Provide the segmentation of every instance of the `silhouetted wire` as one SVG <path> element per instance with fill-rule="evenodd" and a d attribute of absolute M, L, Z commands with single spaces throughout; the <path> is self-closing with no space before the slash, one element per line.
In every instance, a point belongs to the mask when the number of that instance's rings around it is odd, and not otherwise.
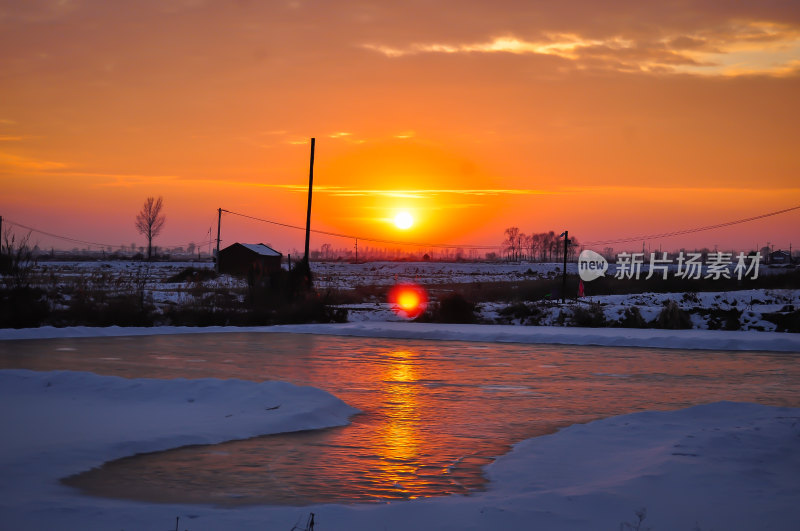
<path fill-rule="evenodd" d="M 364 237 L 347 234 L 311 229 L 311 232 L 319 234 L 375 243 L 379 243 L 395 245 L 403 245 L 415 247 L 448 248 L 483 249 L 493 249 L 501 247 L 497 245 L 491 246 L 469 245 L 446 244 L 440 243 L 426 243 L 391 240 Z M 298 226 L 252 216 L 240 213 L 222 209 L 223 212 L 258 221 L 280 226 L 305 231 L 305 227 Z"/>
<path fill-rule="evenodd" d="M 53 233 L 25 225 L 3 217 L 3 222 L 36 233 L 71 242 L 108 248 L 109 247 L 119 249 L 129 249 L 130 247 L 126 245 L 115 245 L 78 239 Z M 205 245 L 216 241 L 216 239 L 199 242 L 195 242 L 195 246 Z M 158 247 L 176 247 L 178 246 L 161 245 Z"/>
<path fill-rule="evenodd" d="M 781 214 L 800 209 L 800 205 L 747 218 L 711 225 L 663 233 L 608 240 L 581 242 L 582 246 L 593 245 L 599 245 L 619 243 L 626 243 L 671 237 L 716 229 L 745 223 Z"/>
<path fill-rule="evenodd" d="M 800 205 L 756 216 L 712 225 L 663 233 L 607 240 L 581 242 L 582 246 L 622 243 L 664 238 L 711 230 L 749 222 L 789 212 L 800 209 Z M 445 248 L 486 249 L 496 249 L 503 246 L 455 245 L 451 244 L 410 242 L 369 238 L 352 235 L 311 229 L 315 233 L 369 242 L 397 245 L 404 245 L 418 247 Z M 292 225 L 222 209 L 223 212 L 267 223 L 299 230 L 305 230 L 304 227 Z"/>

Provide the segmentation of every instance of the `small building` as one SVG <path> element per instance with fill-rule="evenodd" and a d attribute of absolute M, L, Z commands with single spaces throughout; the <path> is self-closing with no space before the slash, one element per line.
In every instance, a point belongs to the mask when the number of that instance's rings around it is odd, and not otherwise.
<path fill-rule="evenodd" d="M 254 244 L 235 243 L 225 248 L 220 250 L 217 258 L 220 272 L 238 276 L 245 276 L 252 271 L 261 274 L 269 274 L 281 270 L 281 265 L 282 253 L 281 253 L 262 243 Z"/>
<path fill-rule="evenodd" d="M 769 264 L 789 264 L 791 261 L 791 257 L 788 251 L 778 250 L 769 254 Z"/>

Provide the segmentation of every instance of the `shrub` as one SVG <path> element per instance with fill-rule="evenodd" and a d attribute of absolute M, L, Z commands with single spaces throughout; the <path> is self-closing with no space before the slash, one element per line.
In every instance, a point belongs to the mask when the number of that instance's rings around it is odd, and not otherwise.
<path fill-rule="evenodd" d="M 713 308 L 708 313 L 708 321 L 707 325 L 710 330 L 722 329 L 723 330 L 741 330 L 740 319 L 743 311 L 733 308 L 728 310 L 724 310 L 717 308 Z"/>
<path fill-rule="evenodd" d="M 109 299 L 106 303 L 100 314 L 100 318 L 97 324 L 101 326 L 151 326 L 154 324 L 153 317 L 152 306 L 143 304 L 139 296 L 135 294 L 123 294 Z"/>
<path fill-rule="evenodd" d="M 684 302 L 699 303 L 699 299 L 697 293 L 695 292 L 685 292 L 682 296 L 682 301 Z"/>
<path fill-rule="evenodd" d="M 517 302 L 499 310 L 498 312 L 501 317 L 500 322 L 511 322 L 518 319 L 521 324 L 532 325 L 536 325 L 540 324 L 541 320 L 544 316 L 544 313 L 540 307 L 534 304 L 528 304 L 521 302 Z"/>
<path fill-rule="evenodd" d="M 215 310 L 211 308 L 186 305 L 182 305 L 177 307 L 168 309 L 164 313 L 164 322 L 174 326 L 197 326 L 201 327 L 212 326 L 223 326 L 235 324 L 242 319 L 240 312 L 220 310 Z"/>
<path fill-rule="evenodd" d="M 692 328 L 692 323 L 689 314 L 680 308 L 675 301 L 669 300 L 659 314 L 654 323 L 657 328 L 668 329 L 688 329 Z"/>
<path fill-rule="evenodd" d="M 29 281 L 35 262 L 33 255 L 33 250 L 29 244 L 30 237 L 30 233 L 23 237 L 18 242 L 11 229 L 7 229 L 2 236 L 4 241 L 0 241 L 0 274 L 3 278 L 3 282 L 7 288 L 12 289 L 29 287 Z"/>
<path fill-rule="evenodd" d="M 199 282 L 216 279 L 218 275 L 213 269 L 205 268 L 196 268 L 191 266 L 186 268 L 165 280 L 166 283 L 195 282 Z"/>
<path fill-rule="evenodd" d="M 452 323 L 467 324 L 477 322 L 476 309 L 476 304 L 466 299 L 459 293 L 453 293 L 442 298 L 438 303 L 431 305 L 429 311 L 422 315 L 420 321 L 428 321 L 444 323 Z"/>
<path fill-rule="evenodd" d="M 596 328 L 601 327 L 605 327 L 607 323 L 603 309 L 599 304 L 592 304 L 588 307 L 578 306 L 574 308 L 572 316 L 570 320 L 570 325 L 578 327 L 591 327 Z"/>
<path fill-rule="evenodd" d="M 776 331 L 781 332 L 787 332 L 800 333 L 800 310 L 784 311 L 788 308 L 795 308 L 792 306 L 785 306 L 782 311 L 771 313 L 766 313 L 762 315 L 762 318 L 775 324 L 776 324 Z"/>
<path fill-rule="evenodd" d="M 24 328 L 41 326 L 49 313 L 49 307 L 43 290 L 26 286 L 7 289 L 0 289 L 0 328 Z"/>
<path fill-rule="evenodd" d="M 347 310 L 342 308 L 336 308 L 328 304 L 327 298 L 310 292 L 307 296 L 298 297 L 288 304 L 280 306 L 274 313 L 274 319 L 276 323 L 285 324 L 347 322 Z"/>
<path fill-rule="evenodd" d="M 616 321 L 615 326 L 626 328 L 647 328 L 647 323 L 642 316 L 638 307 L 634 306 L 626 308 L 622 316 Z"/>

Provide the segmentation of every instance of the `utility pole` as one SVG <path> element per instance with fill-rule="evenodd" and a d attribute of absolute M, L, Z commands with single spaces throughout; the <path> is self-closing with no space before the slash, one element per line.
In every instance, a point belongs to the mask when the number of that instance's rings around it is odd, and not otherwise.
<path fill-rule="evenodd" d="M 562 285 L 562 304 L 565 303 L 566 291 L 566 275 L 567 257 L 568 243 L 569 245 L 568 231 L 564 231 L 564 251 L 563 262 Z"/>
<path fill-rule="evenodd" d="M 222 209 L 218 207 L 218 226 L 216 244 L 215 268 L 215 272 L 219 273 L 219 261 L 220 241 L 221 217 Z"/>
<path fill-rule="evenodd" d="M 358 240 L 356 237 L 355 242 L 355 262 L 357 265 L 358 261 Z"/>
<path fill-rule="evenodd" d="M 310 271 L 309 260 L 310 227 L 312 202 L 313 178 L 313 173 L 315 149 L 315 138 L 311 138 L 310 166 L 309 167 L 309 179 L 308 198 L 306 227 L 305 244 L 305 250 L 304 261 L 307 267 Z"/>

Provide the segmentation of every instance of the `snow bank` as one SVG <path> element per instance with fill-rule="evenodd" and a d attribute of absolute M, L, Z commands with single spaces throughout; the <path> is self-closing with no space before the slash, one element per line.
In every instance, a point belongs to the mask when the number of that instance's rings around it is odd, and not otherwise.
<path fill-rule="evenodd" d="M 331 324 L 288 325 L 262 327 L 155 327 L 151 328 L 121 327 L 72 327 L 64 328 L 46 327 L 27 329 L 0 329 L 0 340 L 60 338 L 69 337 L 101 337 L 170 334 L 250 332 L 319 334 L 365 337 L 371 337 L 539 344 L 555 344 L 690 349 L 756 351 L 800 352 L 800 334 L 747 331 L 636 329 L 495 325 L 463 325 L 407 322 L 387 322 L 367 321 L 353 323 Z"/>
<path fill-rule="evenodd" d="M 508 510 L 536 505 L 582 522 L 574 529 L 617 529 L 621 521 L 636 522 L 634 510 L 646 507 L 648 516 L 644 526 L 659 530 L 734 529 L 789 529 L 800 520 L 800 421 L 800 409 L 770 407 L 754 404 L 721 402 L 670 412 L 642 412 L 569 427 L 554 435 L 522 441 L 508 454 L 489 467 L 489 478 L 507 493 L 501 505 Z"/>
<path fill-rule="evenodd" d="M 50 430 L 58 431 L 58 453 L 63 452 L 65 446 L 76 445 L 88 448 L 88 467 L 131 454 L 156 451 L 191 444 L 209 444 L 273 433 L 312 429 L 346 424 L 348 417 L 357 411 L 327 392 L 313 387 L 302 387 L 279 381 L 256 382 L 207 378 L 190 380 L 131 379 L 69 371 L 39 372 L 24 370 L 0 370 L 0 417 L 4 426 L 13 423 L 18 427 L 11 433 L 6 433 L 0 441 L 0 465 L 8 465 L 7 456 L 13 454 L 16 462 L 22 453 L 38 459 L 54 450 Z"/>
<path fill-rule="evenodd" d="M 677 411 L 637 413 L 570 427 L 552 435 L 523 441 L 486 469 L 491 482 L 487 492 L 384 504 L 225 508 L 133 502 L 87 497 L 57 483 L 58 478 L 121 455 L 196 442 L 211 442 L 261 433 L 343 424 L 354 410 L 323 391 L 276 382 L 260 383 L 212 380 L 131 380 L 83 373 L 0 370 L 0 420 L 5 429 L 0 444 L 0 512 L 1 528 L 34 530 L 123 529 L 130 531 L 174 528 L 176 516 L 188 531 L 288 529 L 314 511 L 319 529 L 337 531 L 432 529 L 455 530 L 541 529 L 557 531 L 619 529 L 622 522 L 635 522 L 635 510 L 648 509 L 644 525 L 657 530 L 717 530 L 791 529 L 800 518 L 800 409 L 724 402 Z"/>
<path fill-rule="evenodd" d="M 800 352 L 800 335 L 787 333 L 707 330 L 670 330 L 648 329 L 593 328 L 498 325 L 464 325 L 404 322 L 363 322 L 325 325 L 289 325 L 272 327 L 268 331 L 283 332 L 325 334 L 364 337 L 379 337 L 413 339 L 450 340 L 513 343 L 587 345 L 686 349 L 769 351 Z"/>
<path fill-rule="evenodd" d="M 209 379 L 185 380 L 129 379 L 72 371 L 38 372 L 23 370 L 1 370 L 0 375 L 0 422 L 4 431 L 0 443 L 0 513 L 23 511 L 47 502 L 62 505 L 66 488 L 58 485 L 57 480 L 121 457 L 195 444 L 210 444 L 268 434 L 344 425 L 356 410 L 323 390 L 274 381 L 261 382 Z M 24 517 L 16 528 L 24 528 Z"/>

